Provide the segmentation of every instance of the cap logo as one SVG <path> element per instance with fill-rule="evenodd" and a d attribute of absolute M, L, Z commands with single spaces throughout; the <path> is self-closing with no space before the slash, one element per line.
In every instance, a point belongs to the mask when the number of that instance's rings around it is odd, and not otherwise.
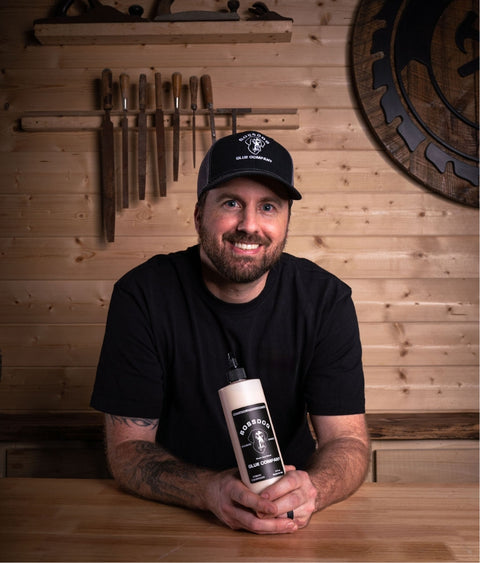
<path fill-rule="evenodd" d="M 248 138 L 245 142 L 248 148 L 249 152 L 255 155 L 259 154 L 264 147 L 265 145 L 265 141 L 258 137 L 253 137 L 255 138 Z"/>
<path fill-rule="evenodd" d="M 241 143 L 245 143 L 250 155 L 236 155 L 236 160 L 246 160 L 254 159 L 263 160 L 269 163 L 273 163 L 271 159 L 263 156 L 258 156 L 262 151 L 264 147 L 268 145 L 269 141 L 261 135 L 254 133 L 249 132 L 243 136 L 238 139 Z"/>

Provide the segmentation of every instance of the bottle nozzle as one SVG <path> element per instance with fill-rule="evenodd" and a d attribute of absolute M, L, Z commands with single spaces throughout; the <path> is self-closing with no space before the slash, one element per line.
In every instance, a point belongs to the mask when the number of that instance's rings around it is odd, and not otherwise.
<path fill-rule="evenodd" d="M 238 368 L 238 363 L 235 357 L 228 353 L 227 355 L 229 368 L 231 369 L 235 369 Z"/>
<path fill-rule="evenodd" d="M 228 352 L 227 359 L 228 357 L 229 370 L 227 373 L 228 380 L 231 383 L 241 380 L 247 379 L 245 371 L 243 368 L 238 367 L 238 363 L 235 357 Z"/>

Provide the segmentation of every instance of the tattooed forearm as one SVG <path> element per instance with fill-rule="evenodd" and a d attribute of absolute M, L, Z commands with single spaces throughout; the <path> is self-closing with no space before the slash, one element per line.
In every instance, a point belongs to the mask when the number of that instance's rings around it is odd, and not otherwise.
<path fill-rule="evenodd" d="M 170 503 L 191 505 L 194 500 L 194 495 L 189 492 L 191 484 L 198 484 L 196 472 L 191 468 L 186 469 L 185 464 L 174 459 L 165 459 L 160 460 L 158 456 L 157 445 L 140 441 L 135 443 L 136 450 L 141 454 L 140 461 L 137 467 L 133 478 L 137 485 L 142 484 L 147 485 L 154 496 Z"/>
<path fill-rule="evenodd" d="M 159 420 L 157 419 L 126 417 L 114 415 L 107 415 L 110 419 L 114 425 L 124 424 L 131 427 L 136 426 L 144 428 L 151 427 L 149 428 L 156 429 L 158 426 Z"/>
<path fill-rule="evenodd" d="M 198 487 L 200 476 L 205 474 L 209 471 L 195 467 L 176 459 L 157 443 L 141 440 L 128 440 L 120 444 L 110 453 L 111 466 L 116 468 L 114 475 L 122 487 L 131 492 L 139 495 L 166 503 L 198 508 L 203 508 L 203 504 L 199 498 Z"/>

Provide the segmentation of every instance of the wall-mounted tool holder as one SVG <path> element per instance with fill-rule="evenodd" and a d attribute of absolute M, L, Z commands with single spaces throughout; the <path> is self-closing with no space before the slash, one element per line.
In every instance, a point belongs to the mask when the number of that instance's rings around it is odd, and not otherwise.
<path fill-rule="evenodd" d="M 127 15 L 112 7 L 104 5 L 98 0 L 89 0 L 89 8 L 85 13 L 78 16 L 68 16 L 67 12 L 74 0 L 64 0 L 54 17 L 34 21 L 34 34 L 40 43 L 46 45 L 136 44 L 240 43 L 289 42 L 291 38 L 293 20 L 268 9 L 264 2 L 255 2 L 248 10 L 248 18 L 242 22 L 237 12 L 241 3 L 234 0 L 227 1 L 228 8 L 217 11 L 206 11 L 200 10 L 172 12 L 171 7 L 174 0 L 157 0 L 152 18 L 143 18 L 143 8 L 137 5 L 131 6 Z"/>
<path fill-rule="evenodd" d="M 121 96 L 121 109 L 113 109 L 113 78 L 111 70 L 107 68 L 102 71 L 101 85 L 103 110 L 54 112 L 44 111 L 26 113 L 20 119 L 20 130 L 34 132 L 69 132 L 92 131 L 99 132 L 101 141 L 102 209 L 103 230 L 106 242 L 114 242 L 117 187 L 120 183 L 119 170 L 121 177 L 122 208 L 129 207 L 129 166 L 129 133 L 133 133 L 136 140 L 135 168 L 137 177 L 135 182 L 139 200 L 145 199 L 147 148 L 147 132 L 154 129 L 156 134 L 156 152 L 158 183 L 161 196 L 167 196 L 166 154 L 173 155 L 173 182 L 178 181 L 178 171 L 181 130 L 192 132 L 192 156 L 195 167 L 195 131 L 210 129 L 212 144 L 218 137 L 216 131 L 223 131 L 235 133 L 239 130 L 294 129 L 299 128 L 297 110 L 292 108 L 267 109 L 263 108 L 214 108 L 211 77 L 203 74 L 199 82 L 196 76 L 190 77 L 190 109 L 180 109 L 182 77 L 179 72 L 172 73 L 172 91 L 175 109 L 163 109 L 163 93 L 161 73 L 155 73 L 155 109 L 147 109 L 147 74 L 140 74 L 137 92 L 138 100 L 131 104 L 129 75 L 122 73 L 119 78 L 119 88 Z M 200 83 L 206 108 L 200 109 L 197 104 L 197 90 Z M 166 151 L 166 131 L 170 134 L 173 129 L 173 151 Z M 121 151 L 115 148 L 121 132 Z M 135 104 L 139 109 L 129 109 Z"/>
<path fill-rule="evenodd" d="M 237 116 L 239 130 L 299 129 L 299 116 L 296 108 L 216 108 L 214 111 L 217 129 L 221 131 L 231 131 L 232 123 L 232 114 Z M 59 112 L 45 111 L 39 111 L 25 112 L 20 119 L 21 130 L 28 132 L 74 132 L 100 130 L 104 112 L 100 110 L 72 111 Z M 180 109 L 180 126 L 182 130 L 191 129 L 192 110 Z M 119 125 L 124 113 L 120 110 L 111 110 L 111 119 L 116 129 Z M 129 127 L 135 129 L 139 110 L 128 110 Z M 164 109 L 164 127 L 172 127 L 173 109 Z M 147 128 L 153 129 L 154 109 L 147 109 L 145 113 L 147 117 Z M 206 120 L 198 119 L 196 125 L 197 131 L 210 129 Z M 208 109 L 196 109 L 197 118 L 208 117 L 209 113 Z"/>
<path fill-rule="evenodd" d="M 222 22 L 220 26 L 217 22 L 158 22 L 108 23 L 65 23 L 45 24 L 39 23 L 34 25 L 34 35 L 42 45 L 73 45 L 166 44 L 208 44 L 231 43 L 267 43 L 290 42 L 292 33 L 292 22 L 284 20 L 278 21 L 244 21 Z"/>

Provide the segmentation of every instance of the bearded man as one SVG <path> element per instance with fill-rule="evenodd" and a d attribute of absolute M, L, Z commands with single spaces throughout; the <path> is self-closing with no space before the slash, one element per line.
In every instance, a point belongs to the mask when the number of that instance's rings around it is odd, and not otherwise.
<path fill-rule="evenodd" d="M 125 275 L 114 286 L 91 405 L 105 414 L 107 456 L 113 477 L 128 492 L 158 501 L 211 512 L 229 527 L 262 534 L 291 533 L 307 525 L 314 513 L 350 496 L 363 482 L 368 466 L 370 448 L 364 413 L 364 382 L 358 324 L 349 286 L 311 261 L 284 252 L 293 201 L 302 198 L 293 183 L 293 163 L 289 152 L 273 139 L 253 130 L 218 139 L 206 155 L 199 170 L 194 220 L 200 243 L 183 251 L 155 256 Z M 226 385 L 227 355 L 237 358 L 249 376 L 261 380 L 286 468 L 284 476 L 258 494 L 252 492 L 240 479 L 217 390 Z"/>

